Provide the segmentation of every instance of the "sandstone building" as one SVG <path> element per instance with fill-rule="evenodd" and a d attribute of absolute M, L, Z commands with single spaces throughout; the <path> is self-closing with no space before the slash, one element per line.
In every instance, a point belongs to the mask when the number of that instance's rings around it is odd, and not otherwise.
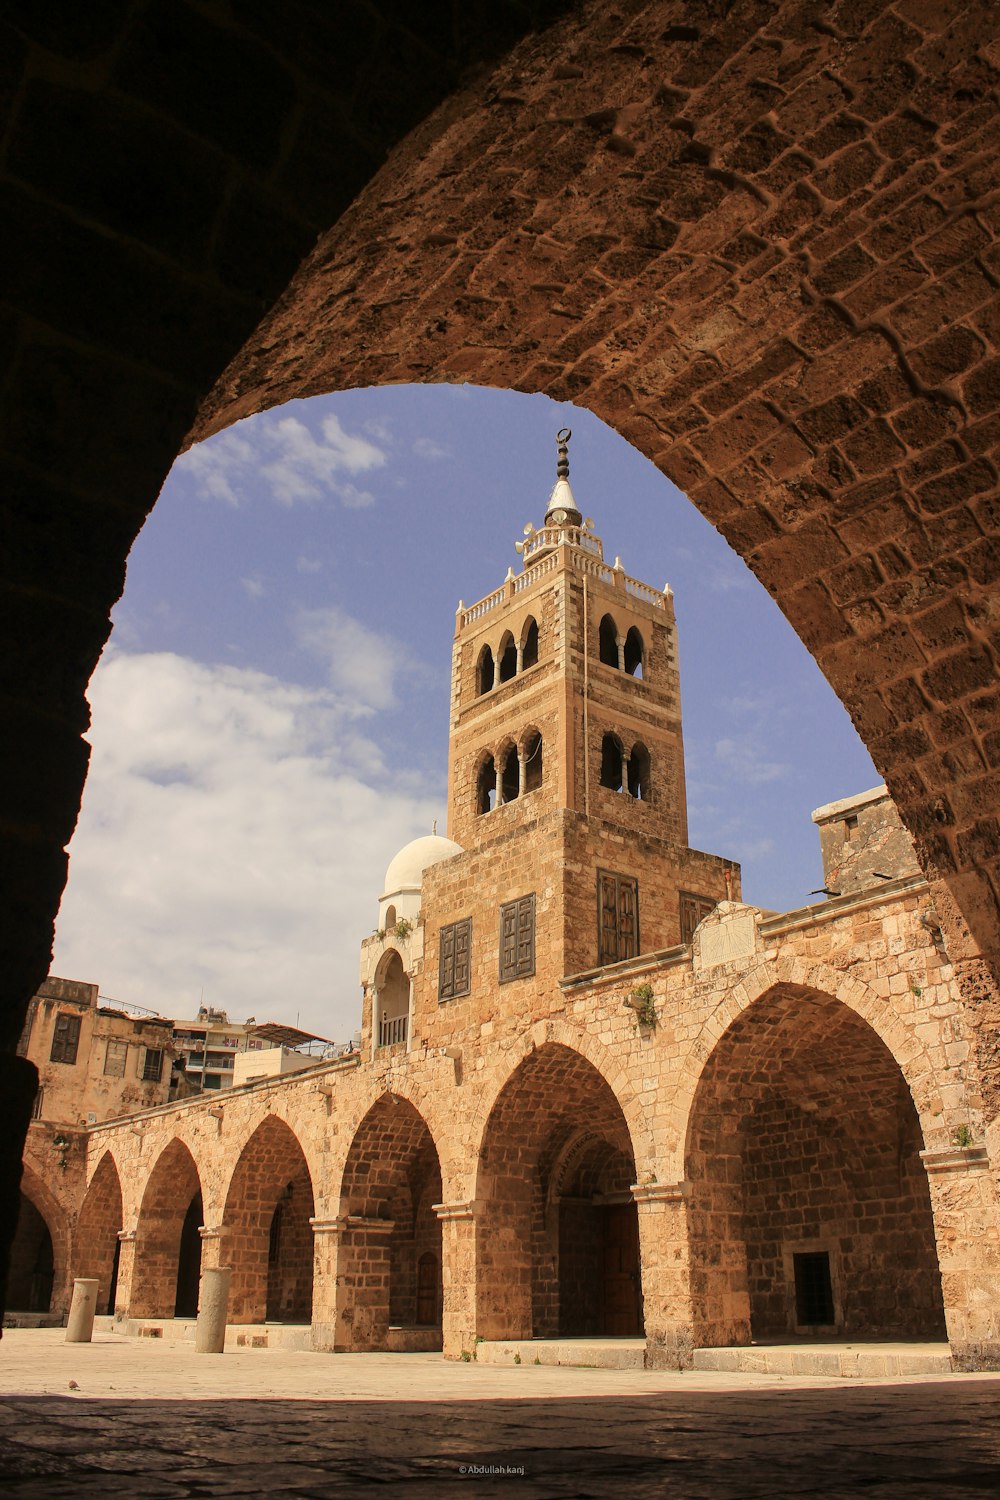
<path fill-rule="evenodd" d="M 456 618 L 452 668 L 448 835 L 416 839 L 391 862 L 379 902 L 378 930 L 362 944 L 363 1019 L 359 1054 L 76 1130 L 57 1191 L 31 1158 L 26 1186 L 47 1185 L 57 1310 L 74 1274 L 99 1277 L 103 1306 L 128 1326 L 149 1327 L 194 1313 L 200 1269 L 231 1265 L 229 1319 L 238 1336 L 265 1343 L 281 1324 L 305 1326 L 317 1351 L 441 1348 L 452 1359 L 581 1336 L 643 1339 L 647 1363 L 688 1364 L 696 1347 L 740 1346 L 763 1338 L 946 1339 L 965 1368 L 1000 1363 L 1000 1207 L 984 1127 L 969 1019 L 930 893 L 884 789 L 818 810 L 828 900 L 798 911 L 768 914 L 742 903 L 738 865 L 688 847 L 676 635 L 671 597 L 609 563 L 569 484 L 564 433 L 558 475 L 541 527 L 525 527 L 520 570 Z"/>

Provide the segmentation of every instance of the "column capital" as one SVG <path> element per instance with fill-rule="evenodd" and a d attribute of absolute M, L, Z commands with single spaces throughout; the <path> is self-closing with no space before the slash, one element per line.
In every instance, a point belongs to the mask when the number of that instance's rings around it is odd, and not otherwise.
<path fill-rule="evenodd" d="M 230 1226 L 223 1223 L 215 1225 L 200 1225 L 198 1231 L 203 1242 L 209 1240 L 220 1239 L 230 1232 Z"/>
<path fill-rule="evenodd" d="M 638 1204 L 673 1203 L 685 1201 L 689 1195 L 690 1183 L 685 1180 L 674 1183 L 657 1183 L 631 1184 L 630 1191 L 634 1200 Z"/>
<path fill-rule="evenodd" d="M 475 1199 L 463 1202 L 432 1204 L 433 1210 L 439 1220 L 445 1221 L 462 1220 L 474 1220 L 478 1215 L 481 1206 Z"/>
<path fill-rule="evenodd" d="M 122 1244 L 130 1243 L 134 1243 L 137 1237 L 137 1228 L 131 1229 L 123 1229 L 119 1231 L 117 1237 Z"/>

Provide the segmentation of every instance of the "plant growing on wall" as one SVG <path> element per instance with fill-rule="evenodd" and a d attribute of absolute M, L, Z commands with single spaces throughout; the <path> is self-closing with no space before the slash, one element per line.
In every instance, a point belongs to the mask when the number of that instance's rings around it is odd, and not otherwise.
<path fill-rule="evenodd" d="M 652 1028 L 656 1026 L 657 1020 L 657 1012 L 655 1007 L 652 987 L 647 983 L 642 983 L 633 989 L 625 1003 L 636 1011 L 637 1020 L 640 1025 Z"/>
<path fill-rule="evenodd" d="M 400 940 L 404 940 L 409 937 L 413 929 L 412 923 L 404 917 L 397 921 L 395 928 L 395 934 Z"/>
<path fill-rule="evenodd" d="M 954 1136 L 954 1143 L 958 1148 L 963 1149 L 967 1148 L 973 1145 L 973 1136 L 971 1130 L 967 1124 L 962 1124 L 957 1127 Z"/>

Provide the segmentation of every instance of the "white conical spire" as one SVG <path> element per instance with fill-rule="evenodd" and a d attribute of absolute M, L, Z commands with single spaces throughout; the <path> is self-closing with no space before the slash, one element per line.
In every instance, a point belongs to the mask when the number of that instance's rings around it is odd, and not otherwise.
<path fill-rule="evenodd" d="M 569 481 L 568 443 L 572 435 L 570 428 L 563 428 L 557 435 L 558 460 L 557 467 L 557 480 L 550 497 L 545 517 L 545 525 L 567 525 L 578 527 L 582 521 L 582 515 L 577 507 Z"/>

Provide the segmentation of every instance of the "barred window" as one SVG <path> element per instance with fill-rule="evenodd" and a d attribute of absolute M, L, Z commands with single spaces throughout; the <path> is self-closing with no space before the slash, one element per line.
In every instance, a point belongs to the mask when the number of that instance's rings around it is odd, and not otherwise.
<path fill-rule="evenodd" d="M 639 950 L 638 903 L 637 880 L 633 877 L 600 870 L 597 875 L 598 896 L 599 948 L 599 963 L 603 965 L 634 957 Z"/>
<path fill-rule="evenodd" d="M 50 1061 L 71 1064 L 76 1064 L 81 1026 L 81 1016 L 69 1013 L 60 1013 L 56 1020 L 50 1054 Z"/>
<path fill-rule="evenodd" d="M 500 911 L 500 949 L 499 978 L 501 983 L 532 975 L 535 971 L 535 894 L 531 893 L 511 902 L 502 905 Z"/>
<path fill-rule="evenodd" d="M 696 928 L 705 917 L 714 910 L 717 903 L 714 899 L 683 891 L 679 893 L 680 909 L 680 941 L 686 946 L 690 946 Z"/>
<path fill-rule="evenodd" d="M 470 993 L 471 985 L 471 940 L 472 918 L 468 917 L 442 927 L 440 933 L 439 980 L 439 1002 Z"/>
<path fill-rule="evenodd" d="M 107 1044 L 104 1069 L 105 1076 L 123 1078 L 125 1073 L 128 1049 L 128 1043 L 120 1040 L 109 1040 Z"/>
<path fill-rule="evenodd" d="M 142 1073 L 142 1081 L 160 1082 L 162 1076 L 163 1050 L 146 1047 L 145 1052 Z"/>

